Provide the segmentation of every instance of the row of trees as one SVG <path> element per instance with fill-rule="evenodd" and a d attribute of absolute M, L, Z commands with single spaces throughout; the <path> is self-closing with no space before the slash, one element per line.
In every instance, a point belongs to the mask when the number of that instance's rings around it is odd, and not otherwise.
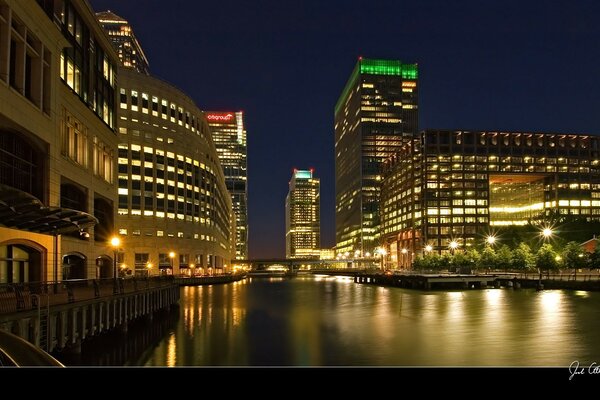
<path fill-rule="evenodd" d="M 453 254 L 440 255 L 436 253 L 430 253 L 416 258 L 413 263 L 413 269 L 437 270 L 463 268 L 478 269 L 488 269 L 526 271 L 554 271 L 564 268 L 575 269 L 588 268 L 592 269 L 600 268 L 600 245 L 596 247 L 596 252 L 588 253 L 578 242 L 569 242 L 561 248 L 555 247 L 548 243 L 542 245 L 535 252 L 527 243 L 521 243 L 513 249 L 506 245 L 502 246 L 497 250 L 489 245 L 480 250 L 474 248 L 464 251 L 458 251 Z"/>

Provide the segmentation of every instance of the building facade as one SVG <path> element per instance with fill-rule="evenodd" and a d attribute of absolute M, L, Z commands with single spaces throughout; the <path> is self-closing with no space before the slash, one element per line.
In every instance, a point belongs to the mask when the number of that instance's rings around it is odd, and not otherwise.
<path fill-rule="evenodd" d="M 423 254 L 426 249 L 442 253 L 450 251 L 450 243 L 455 242 L 458 249 L 468 249 L 503 227 L 532 225 L 543 227 L 550 221 L 566 217 L 580 218 L 585 221 L 600 221 L 600 137 L 577 134 L 514 132 L 429 130 L 420 133 L 418 138 L 406 144 L 390 162 L 384 177 L 382 193 L 382 227 L 389 263 L 394 267 L 408 267 L 415 255 Z"/>
<path fill-rule="evenodd" d="M 27 1 L 0 0 L 0 182 L 3 201 L 0 219 L 0 283 L 93 278 L 112 275 L 112 253 L 106 241 L 114 229 L 114 212 L 116 201 L 116 167 L 115 158 L 118 140 L 115 131 L 115 93 L 117 56 L 96 20 L 88 1 L 50 0 Z M 76 219 L 88 221 L 80 225 Z"/>
<path fill-rule="evenodd" d="M 131 69 L 121 69 L 119 80 L 119 133 L 118 176 L 119 196 L 117 226 L 122 239 L 121 260 L 127 270 L 137 275 L 164 273 L 187 274 L 206 273 L 217 270 L 230 270 L 235 251 L 235 221 L 231 200 L 207 120 L 191 99 L 179 90 L 156 78 L 138 73 Z"/>
<path fill-rule="evenodd" d="M 236 220 L 236 259 L 248 259 L 248 219 L 247 154 L 246 130 L 244 124 L 243 112 L 223 112 L 205 111 L 205 113 L 224 174 L 227 188 L 232 198 L 232 202 Z"/>
<path fill-rule="evenodd" d="M 286 258 L 319 258 L 321 253 L 320 244 L 320 179 L 313 177 L 313 170 L 294 170 L 292 177 L 289 183 L 289 190 L 286 200 Z"/>
<path fill-rule="evenodd" d="M 131 68 L 140 73 L 149 74 L 149 63 L 143 50 L 136 37 L 130 24 L 123 18 L 108 10 L 96 13 L 97 18 L 104 29 L 117 52 L 122 65 L 127 68 Z"/>
<path fill-rule="evenodd" d="M 407 64 L 393 60 L 380 60 L 360 58 L 355 67 L 335 107 L 335 132 L 336 250 L 340 253 L 372 253 L 379 244 L 380 231 L 379 200 L 383 161 L 398 151 L 405 142 L 417 134 L 418 124 L 418 69 L 416 64 Z"/>

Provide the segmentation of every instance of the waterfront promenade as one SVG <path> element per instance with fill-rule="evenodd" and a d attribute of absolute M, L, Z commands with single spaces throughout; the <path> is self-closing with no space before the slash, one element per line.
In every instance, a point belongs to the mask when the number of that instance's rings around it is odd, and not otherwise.
<path fill-rule="evenodd" d="M 177 304 L 180 296 L 179 285 L 173 277 L 163 277 L 119 279 L 65 281 L 53 283 L 39 283 L 41 282 L 0 285 L 0 329 L 17 335 L 49 352 L 66 349 L 76 352 L 80 351 L 82 340 L 116 328 L 126 331 L 129 322 L 142 317 L 152 318 L 154 312 L 167 309 Z"/>

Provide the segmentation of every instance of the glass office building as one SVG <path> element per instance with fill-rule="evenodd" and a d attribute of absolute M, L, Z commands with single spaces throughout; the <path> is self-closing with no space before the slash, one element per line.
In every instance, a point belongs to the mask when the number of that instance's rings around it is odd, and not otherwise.
<path fill-rule="evenodd" d="M 401 148 L 401 146 L 417 134 L 418 128 L 418 69 L 416 64 L 408 64 L 393 60 L 359 59 L 335 107 L 335 158 L 336 214 L 336 250 L 340 253 L 372 253 L 379 244 L 380 232 L 379 199 L 382 176 L 382 163 Z"/>
<path fill-rule="evenodd" d="M 523 132 L 427 130 L 402 148 L 400 152 L 387 162 L 382 191 L 382 230 L 389 261 L 399 267 L 408 267 L 415 254 L 421 254 L 426 247 L 441 253 L 447 252 L 452 241 L 456 242 L 461 249 L 468 248 L 503 227 L 533 225 L 542 227 L 550 221 L 567 217 L 590 221 L 600 221 L 600 137 L 578 134 L 567 134 Z"/>
<path fill-rule="evenodd" d="M 320 241 L 320 179 L 313 177 L 313 170 L 294 170 L 292 177 L 289 183 L 289 190 L 286 200 L 286 258 L 312 258 L 319 259 L 321 254 Z"/>
<path fill-rule="evenodd" d="M 232 198 L 232 203 L 236 221 L 236 259 L 248 259 L 248 219 L 247 154 L 246 131 L 244 124 L 244 116 L 242 111 L 234 112 L 224 112 L 206 111 L 205 114 L 211 131 L 214 144 L 224 173 L 226 186 Z"/>

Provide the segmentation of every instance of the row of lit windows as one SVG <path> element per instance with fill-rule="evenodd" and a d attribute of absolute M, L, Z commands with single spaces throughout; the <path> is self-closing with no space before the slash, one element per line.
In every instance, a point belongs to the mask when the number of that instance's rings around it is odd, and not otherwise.
<path fill-rule="evenodd" d="M 143 146 L 136 144 L 120 144 L 119 147 L 121 158 L 124 163 L 128 164 L 127 159 L 140 162 L 142 161 L 151 162 L 147 167 L 152 167 L 154 164 L 165 165 L 172 167 L 177 166 L 178 173 L 183 173 L 184 169 L 189 172 L 198 168 L 206 171 L 212 175 L 214 175 L 214 171 L 212 167 L 196 159 L 172 152 L 147 146 Z M 129 154 L 128 150 L 132 150 Z"/>
<path fill-rule="evenodd" d="M 141 93 L 136 90 L 129 90 L 122 88 L 120 91 L 120 109 L 129 109 L 134 112 L 140 111 L 144 114 L 150 114 L 154 117 L 159 117 L 170 122 L 186 128 L 197 134 L 204 134 L 204 125 L 201 118 L 188 111 L 172 102 L 165 99 L 160 99 L 156 96 L 151 96 L 146 93 Z"/>
<path fill-rule="evenodd" d="M 183 231 L 173 232 L 166 232 L 166 234 L 164 230 L 158 230 L 154 231 L 144 231 L 143 236 L 150 237 L 156 236 L 157 237 L 180 238 L 192 239 L 212 242 L 216 242 L 216 238 L 211 235 L 199 234 L 197 233 L 185 235 Z M 141 229 L 132 229 L 131 232 L 131 236 L 142 236 L 142 231 Z M 125 228 L 119 228 L 119 235 L 124 236 L 129 236 L 129 230 Z"/>
<path fill-rule="evenodd" d="M 50 89 L 51 85 L 50 64 L 53 56 L 49 51 L 25 25 L 21 23 L 15 14 L 10 12 L 8 7 L 4 3 L 0 3 L 0 35 L 2 35 L 0 42 L 0 60 L 4 60 L 0 64 L 0 81 L 7 83 L 15 90 L 32 102 L 35 106 L 47 114 L 51 114 L 51 104 Z"/>
<path fill-rule="evenodd" d="M 64 107 L 62 111 L 61 128 L 61 154 L 82 167 L 87 169 L 89 166 L 89 159 L 92 158 L 92 169 L 94 174 L 109 183 L 113 183 L 113 165 L 114 153 L 111 147 L 100 140 L 97 136 L 93 136 L 91 154 L 91 158 L 89 148 L 88 131 L 87 127 L 65 109 Z"/>
<path fill-rule="evenodd" d="M 435 224 L 466 223 L 478 223 L 487 224 L 489 221 L 489 217 L 485 216 L 480 216 L 478 217 L 429 217 L 426 219 L 428 224 Z"/>
<path fill-rule="evenodd" d="M 447 165 L 438 165 L 436 164 L 429 167 L 429 170 L 435 171 L 439 170 L 440 172 L 457 171 L 465 170 L 470 171 L 482 170 L 506 172 L 542 172 L 540 173 L 548 172 L 581 173 L 590 173 L 590 167 L 586 167 L 582 166 L 578 167 L 569 167 L 565 165 L 560 167 L 552 166 L 539 166 L 507 165 L 501 166 L 492 164 L 483 166 L 484 165 L 479 166 L 474 164 L 468 165 L 459 164 Z M 476 179 L 474 178 L 470 178 L 466 177 L 466 179 Z M 476 178 L 479 179 L 486 179 L 484 178 Z"/>
<path fill-rule="evenodd" d="M 158 258 L 158 263 L 150 258 L 149 253 L 134 253 L 134 265 L 136 269 L 141 269 L 145 270 L 150 266 L 156 266 L 160 268 L 168 267 L 175 265 L 169 254 L 170 253 L 159 253 Z M 179 259 L 179 267 L 190 268 L 201 268 L 206 267 L 211 268 L 215 266 L 220 257 L 208 254 L 195 254 L 194 263 L 190 263 L 190 254 L 182 254 L 180 253 L 178 257 Z M 125 261 L 124 257 L 121 255 L 119 262 Z"/>
<path fill-rule="evenodd" d="M 438 132 L 427 131 L 425 135 L 425 144 L 452 144 L 461 145 L 463 144 L 472 145 L 476 144 L 484 146 L 494 146 L 498 145 L 511 146 L 533 146 L 553 148 L 554 147 L 565 147 L 587 149 L 590 144 L 590 136 L 580 135 L 540 134 L 516 133 L 471 132 L 450 132 L 446 131 Z"/>
<path fill-rule="evenodd" d="M 62 25 L 62 32 L 68 40 L 70 45 L 65 47 L 60 59 L 60 77 L 107 125 L 114 129 L 115 125 L 115 114 L 114 93 L 116 70 L 116 66 L 109 57 L 100 44 L 92 35 L 93 31 L 89 29 L 84 20 L 75 9 L 69 0 L 64 0 L 57 3 L 63 8 L 54 10 L 47 10 L 52 19 Z"/>
<path fill-rule="evenodd" d="M 503 156 L 491 155 L 487 156 L 461 155 L 455 155 L 451 156 L 447 155 L 431 155 L 426 158 L 427 164 L 436 163 L 458 163 L 462 162 L 467 163 L 475 163 L 475 162 L 483 164 L 493 163 L 514 164 L 558 164 L 562 164 L 587 165 L 590 163 L 588 158 L 564 157 L 550 157 L 512 156 Z M 599 160 L 593 160 L 591 165 L 598 165 L 600 162 Z"/>

